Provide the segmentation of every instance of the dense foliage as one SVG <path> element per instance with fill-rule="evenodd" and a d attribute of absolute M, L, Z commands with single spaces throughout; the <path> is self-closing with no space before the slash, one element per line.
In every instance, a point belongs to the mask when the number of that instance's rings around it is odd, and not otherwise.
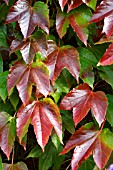
<path fill-rule="evenodd" d="M 50 170 L 66 170 L 70 169 L 75 170 L 100 170 L 108 168 L 113 162 L 113 71 L 113 1 L 111 0 L 29 0 L 1 0 L 0 3 L 0 142 L 1 152 L 0 163 L 0 170 Z"/>

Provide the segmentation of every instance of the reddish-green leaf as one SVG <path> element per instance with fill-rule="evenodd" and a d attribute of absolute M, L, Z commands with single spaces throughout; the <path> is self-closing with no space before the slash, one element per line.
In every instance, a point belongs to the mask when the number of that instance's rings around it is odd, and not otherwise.
<path fill-rule="evenodd" d="M 12 146 L 13 148 L 16 132 L 15 134 L 16 130 L 16 125 L 15 118 L 12 118 L 9 123 L 7 123 L 3 126 L 4 127 L 0 129 L 0 146 L 2 150 L 6 155 L 8 159 L 9 159 L 11 151 L 12 151 Z"/>
<path fill-rule="evenodd" d="M 18 163 L 11 165 L 13 164 L 9 164 L 3 163 L 3 166 L 4 170 L 13 170 L 11 169 L 16 170 L 28 170 L 28 169 L 25 163 L 23 162 L 18 162 Z"/>
<path fill-rule="evenodd" d="M 61 110 L 71 110 L 73 107 L 73 117 L 75 124 L 78 124 L 87 114 L 90 109 L 91 109 L 93 114 L 95 118 L 99 124 L 99 126 L 101 125 L 105 118 L 108 102 L 106 97 L 104 93 L 100 91 L 96 92 L 91 91 L 88 85 L 86 84 L 81 84 L 83 85 L 79 85 L 78 88 L 75 88 L 66 95 L 62 101 L 60 107 Z"/>
<path fill-rule="evenodd" d="M 90 21 L 92 15 L 90 10 L 86 7 L 82 7 L 84 6 L 80 7 L 79 8 L 72 11 L 68 13 L 63 12 L 59 12 L 56 17 L 56 28 L 58 33 L 61 39 L 64 36 L 67 31 L 67 29 L 69 25 L 70 24 L 76 33 L 77 35 L 84 44 L 87 45 L 87 40 L 88 36 L 87 31 L 88 22 Z"/>
<path fill-rule="evenodd" d="M 97 8 L 90 22 L 98 22 L 103 19 L 104 19 L 104 23 L 103 32 L 105 32 L 106 35 L 109 36 L 113 34 L 113 18 L 112 20 L 113 16 L 113 4 L 112 0 L 103 0 Z"/>
<path fill-rule="evenodd" d="M 62 11 L 63 11 L 65 5 L 68 4 L 68 12 L 73 9 L 77 8 L 79 6 L 83 3 L 87 3 L 85 4 L 89 6 L 92 7 L 92 9 L 94 9 L 96 5 L 96 0 L 70 0 L 72 1 L 68 0 L 59 0 L 59 3 L 61 7 Z"/>
<path fill-rule="evenodd" d="M 58 106 L 50 99 L 48 98 L 44 98 L 43 100 L 39 102 L 40 101 L 35 101 L 31 104 L 27 105 L 24 109 L 23 106 L 18 113 L 17 124 L 17 134 L 19 138 L 20 142 L 21 142 L 22 139 L 27 132 L 28 131 L 28 127 L 31 122 L 32 126 L 33 124 L 34 130 L 38 144 L 41 146 L 42 150 L 44 150 L 44 148 L 48 141 L 50 135 L 51 135 L 52 128 L 53 126 L 55 130 L 61 142 L 62 142 L 62 123 L 60 114 Z"/>
<path fill-rule="evenodd" d="M 98 64 L 99 67 L 99 65 L 106 66 L 104 65 L 109 65 L 113 64 L 113 44 L 109 44 L 111 45 L 109 46 L 104 54 L 100 60 Z"/>
<path fill-rule="evenodd" d="M 79 57 L 77 50 L 74 47 L 70 46 L 61 46 L 63 47 L 58 47 L 48 55 L 46 62 L 45 62 L 50 72 L 50 77 L 52 81 L 55 81 L 60 74 L 60 73 L 65 66 L 69 71 L 76 79 L 78 82 L 80 68 Z"/>
<path fill-rule="evenodd" d="M 97 166 L 102 170 L 106 164 L 109 158 L 113 148 L 113 145 L 111 141 L 113 140 L 113 135 L 110 131 L 105 129 L 101 132 L 93 129 L 92 126 L 89 128 L 88 129 L 84 126 L 83 126 L 73 134 L 69 140 L 61 153 L 62 154 L 64 154 L 71 150 L 71 149 L 75 147 L 71 163 L 72 170 L 77 170 L 78 168 L 81 164 L 84 161 L 93 153 L 94 160 Z M 106 138 L 107 136 L 107 140 Z"/>
<path fill-rule="evenodd" d="M 79 6 L 83 3 L 85 3 L 85 4 L 93 9 L 95 9 L 96 4 L 96 0 L 73 0 L 70 2 L 68 2 L 68 12 L 73 9 L 77 8 Z"/>
<path fill-rule="evenodd" d="M 41 27 L 45 32 L 49 33 L 48 26 L 49 28 L 49 13 L 47 5 L 44 3 L 39 1 L 35 3 L 33 7 L 32 8 L 27 0 L 18 0 L 15 4 L 15 5 L 11 7 L 7 16 L 6 23 L 6 24 L 10 23 L 14 21 L 18 21 L 19 25 L 20 25 L 21 31 L 25 39 L 31 35 L 37 25 Z"/>
<path fill-rule="evenodd" d="M 46 43 L 46 38 L 44 34 L 40 31 L 39 31 L 35 33 L 34 36 L 36 38 L 32 38 L 33 36 L 31 38 L 24 42 L 23 40 L 23 42 L 19 40 L 13 40 L 10 47 L 10 53 L 12 53 L 18 50 L 20 50 L 22 54 L 22 56 L 24 60 L 26 63 L 27 64 L 31 62 L 33 60 L 34 56 L 37 52 L 41 52 L 45 57 L 46 55 L 47 46 Z"/>
<path fill-rule="evenodd" d="M 13 118 L 8 114 L 5 112 L 0 112 L 0 129 L 2 129 L 5 124 L 9 121 L 11 120 L 9 119 Z"/>
<path fill-rule="evenodd" d="M 7 80 L 8 87 L 8 91 L 10 96 L 12 90 L 16 84 L 17 90 L 18 88 L 19 95 L 23 103 L 26 104 L 28 102 L 31 95 L 32 89 L 32 85 L 36 85 L 37 90 L 45 96 L 47 96 L 49 92 L 49 77 L 48 70 L 44 63 L 40 62 L 32 63 L 32 65 L 28 65 L 28 66 L 25 65 L 20 62 L 18 62 L 12 67 L 11 67 L 9 76 L 8 77 L 8 82 Z"/>
<path fill-rule="evenodd" d="M 18 117 L 17 120 L 17 134 L 19 138 L 20 143 L 21 143 L 23 138 L 27 132 L 28 130 L 29 124 L 31 123 L 32 117 L 31 117 L 35 107 L 35 103 L 37 102 L 34 102 L 30 104 L 25 107 L 23 105 L 19 110 L 17 116 Z"/>

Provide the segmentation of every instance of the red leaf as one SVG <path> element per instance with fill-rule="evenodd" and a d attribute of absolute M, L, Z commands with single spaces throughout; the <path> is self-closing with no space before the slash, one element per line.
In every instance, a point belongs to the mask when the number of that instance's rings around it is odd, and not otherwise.
<path fill-rule="evenodd" d="M 55 81 L 60 74 L 60 73 L 65 66 L 69 71 L 77 80 L 78 82 L 80 67 L 79 58 L 77 50 L 74 47 L 70 46 L 64 46 L 62 47 L 57 47 L 54 51 L 49 54 L 45 63 L 47 66 L 50 72 L 50 77 L 52 81 Z"/>
<path fill-rule="evenodd" d="M 104 19 L 104 23 L 103 32 L 105 32 L 106 35 L 109 36 L 113 34 L 113 18 L 112 20 L 113 16 L 113 4 L 112 0 L 103 0 L 97 8 L 90 22 L 90 23 L 94 22 L 98 22 L 103 19 Z"/>
<path fill-rule="evenodd" d="M 63 12 L 63 9 L 66 4 L 68 0 L 59 0 L 59 3 L 62 10 Z"/>
<path fill-rule="evenodd" d="M 113 44 L 110 44 L 106 51 L 100 60 L 98 64 L 98 66 L 103 65 L 101 66 L 109 65 L 113 64 Z"/>
<path fill-rule="evenodd" d="M 93 153 L 94 160 L 97 166 L 102 170 L 106 164 L 108 160 L 113 149 L 113 144 L 111 144 L 111 140 L 113 139 L 113 135 L 110 131 L 105 129 L 102 132 L 101 130 L 99 131 L 92 129 L 92 125 L 90 128 L 90 122 L 89 124 L 86 124 L 86 126 L 88 125 L 89 127 L 87 128 L 85 128 L 85 126 L 82 127 L 74 133 L 66 144 L 66 145 L 63 150 L 60 154 L 64 154 L 68 152 L 73 148 L 75 147 L 71 163 L 72 170 L 77 170 L 78 168 L 81 164 L 84 161 Z M 107 136 L 107 141 L 106 139 Z"/>
<path fill-rule="evenodd" d="M 8 92 L 10 96 L 11 92 L 15 85 L 16 85 L 17 89 L 18 89 L 19 95 L 24 105 L 28 102 L 31 95 L 32 89 L 32 85 L 36 85 L 36 87 L 40 93 L 41 93 L 45 96 L 47 96 L 49 93 L 49 84 L 50 86 L 49 80 L 48 71 L 46 67 L 42 62 L 36 63 L 32 63 L 32 65 L 27 66 L 19 62 L 17 62 L 10 70 L 10 74 L 9 74 L 7 83 L 8 85 Z"/>
<path fill-rule="evenodd" d="M 13 117 L 12 120 L 8 123 L 5 124 L 1 130 L 0 128 L 0 146 L 2 150 L 6 155 L 8 159 L 9 159 L 11 151 L 12 151 L 12 146 L 13 148 L 16 132 L 15 134 L 16 130 L 16 125 L 15 120 Z"/>
<path fill-rule="evenodd" d="M 96 164 L 99 168 L 99 169 L 103 169 L 103 168 L 106 164 L 111 154 L 112 150 L 113 149 L 111 149 L 104 144 L 101 140 L 99 136 L 97 140 L 96 139 L 96 144 L 95 149 L 93 155 L 94 160 Z"/>
<path fill-rule="evenodd" d="M 77 170 L 78 168 L 82 163 L 84 161 L 91 155 L 94 148 L 95 142 L 95 140 L 97 136 L 94 136 L 88 140 L 84 143 L 78 146 L 77 145 L 75 149 L 74 150 L 74 151 L 71 163 L 72 169 L 73 170 Z"/>
<path fill-rule="evenodd" d="M 35 3 L 33 7 L 32 8 L 27 0 L 18 0 L 15 4 L 15 5 L 11 7 L 7 16 L 6 23 L 7 24 L 16 21 L 18 21 L 19 25 L 20 25 L 21 31 L 25 39 L 31 35 L 37 25 L 41 27 L 45 32 L 49 33 L 48 26 L 49 28 L 49 12 L 47 7 L 45 3 L 41 2 L 40 1 Z"/>
<path fill-rule="evenodd" d="M 41 52 L 44 56 L 46 56 L 46 52 L 47 48 L 46 39 L 45 35 L 40 31 L 36 32 L 38 33 L 34 33 L 37 34 L 36 37 L 36 39 L 35 39 L 31 37 L 33 39 L 29 40 L 28 40 L 24 42 L 23 40 L 23 42 L 19 40 L 13 40 L 10 47 L 10 53 L 12 53 L 18 50 L 20 50 L 22 54 L 22 56 L 24 60 L 27 63 L 25 64 L 29 64 L 34 58 L 34 56 L 37 52 Z"/>
<path fill-rule="evenodd" d="M 25 107 L 23 105 L 19 110 L 17 116 L 18 117 L 17 120 L 17 134 L 19 138 L 20 144 L 21 144 L 23 138 L 27 132 L 28 130 L 29 124 L 31 123 L 32 119 L 32 117 L 31 117 L 35 107 L 35 103 L 37 102 L 34 102 L 30 104 Z"/>
<path fill-rule="evenodd" d="M 73 107 L 73 117 L 75 124 L 78 124 L 87 114 L 90 109 L 92 110 L 94 116 L 99 124 L 99 127 L 104 121 L 108 104 L 107 99 L 104 93 L 99 91 L 98 92 L 94 92 L 90 90 L 88 85 L 84 83 L 84 84 L 79 86 L 79 87 L 75 89 L 75 88 L 66 95 L 62 101 L 60 107 L 60 109 L 65 110 L 71 110 Z"/>
<path fill-rule="evenodd" d="M 44 150 L 44 148 L 48 141 L 50 135 L 51 135 L 52 128 L 53 126 L 55 130 L 61 142 L 62 142 L 62 123 L 60 114 L 58 106 L 50 99 L 48 98 L 44 98 L 43 100 L 39 102 L 40 101 L 35 101 L 31 104 L 27 105 L 24 109 L 23 106 L 18 113 L 17 124 L 17 134 L 19 138 L 19 139 L 21 143 L 21 140 L 27 132 L 28 131 L 28 127 L 31 122 L 32 126 L 33 124 L 34 130 L 38 144 L 41 146 L 42 150 Z"/>
<path fill-rule="evenodd" d="M 105 92 L 99 91 L 95 92 L 92 92 L 91 107 L 92 112 L 95 118 L 99 124 L 100 127 L 103 122 L 104 122 L 107 109 L 108 103 L 108 101 L 104 93 Z"/>
<path fill-rule="evenodd" d="M 76 1 L 71 1 L 71 4 L 69 1 L 68 6 L 68 12 L 73 9 L 77 8 L 79 6 L 83 3 L 82 0 L 74 0 Z"/>

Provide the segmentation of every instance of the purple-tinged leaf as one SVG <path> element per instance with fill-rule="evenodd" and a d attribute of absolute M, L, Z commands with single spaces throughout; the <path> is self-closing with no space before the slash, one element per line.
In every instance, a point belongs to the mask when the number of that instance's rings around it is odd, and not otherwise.
<path fill-rule="evenodd" d="M 49 28 L 49 13 L 47 5 L 45 3 L 41 2 L 40 1 L 35 3 L 33 7 L 32 8 L 27 0 L 18 0 L 11 8 L 8 13 L 7 18 L 5 23 L 7 24 L 16 21 L 18 21 L 19 25 L 20 25 L 21 31 L 25 39 L 31 35 L 37 25 L 41 27 L 46 33 L 49 33 L 48 26 Z"/>
<path fill-rule="evenodd" d="M 112 35 L 113 33 L 113 18 L 112 20 L 113 16 L 113 1 L 111 0 L 103 0 L 97 8 L 90 22 L 90 23 L 94 22 L 98 22 L 103 19 L 104 19 L 104 23 L 103 32 L 105 32 L 105 33 L 108 37 Z"/>
<path fill-rule="evenodd" d="M 63 68 L 66 67 L 69 71 L 76 79 L 78 82 L 80 67 L 79 58 L 77 50 L 74 47 L 70 46 L 65 46 L 61 47 L 57 47 L 54 51 L 49 54 L 45 63 L 47 66 L 50 72 L 50 79 L 54 82 L 60 74 Z"/>

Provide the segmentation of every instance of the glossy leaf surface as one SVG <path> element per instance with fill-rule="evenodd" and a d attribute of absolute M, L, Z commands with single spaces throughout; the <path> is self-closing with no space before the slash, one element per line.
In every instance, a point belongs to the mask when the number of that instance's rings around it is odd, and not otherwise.
<path fill-rule="evenodd" d="M 16 84 L 17 90 L 18 88 L 19 95 L 23 103 L 26 104 L 29 100 L 31 95 L 32 89 L 32 85 L 36 85 L 37 90 L 43 94 L 45 96 L 47 96 L 49 93 L 49 79 L 48 70 L 46 66 L 41 62 L 32 63 L 32 65 L 27 66 L 21 63 L 22 62 L 18 62 L 11 68 L 10 73 L 8 76 L 8 82 L 7 80 L 8 88 L 9 96 L 10 94 Z"/>
<path fill-rule="evenodd" d="M 113 135 L 108 129 L 104 129 L 101 133 L 101 131 L 94 130 L 92 126 L 89 128 L 87 128 L 84 126 L 82 127 L 74 133 L 66 144 L 66 145 L 61 153 L 61 154 L 65 154 L 66 153 L 73 148 L 75 148 L 74 151 L 71 163 L 72 170 L 78 169 L 78 168 L 82 163 L 84 161 L 93 153 L 93 157 L 96 164 L 99 168 L 99 169 L 103 169 L 107 162 L 111 154 L 113 148 L 113 144 L 110 142 L 113 137 Z M 106 136 L 109 139 L 105 140 Z M 90 123 L 89 124 L 90 126 Z"/>
<path fill-rule="evenodd" d="M 10 154 L 11 152 L 14 144 L 16 131 L 16 125 L 15 118 L 13 118 L 6 113 L 5 112 L 1 112 L 0 115 L 1 118 L 0 127 L 1 125 L 0 130 L 0 146 L 2 150 L 6 155 L 9 160 Z"/>
<path fill-rule="evenodd" d="M 58 47 L 48 55 L 47 59 L 45 63 L 47 66 L 50 72 L 50 79 L 53 81 L 55 81 L 60 74 L 63 68 L 66 67 L 69 71 L 76 79 L 78 82 L 80 68 L 79 57 L 77 50 L 74 47 L 70 46 L 61 46 L 63 47 Z"/>
<path fill-rule="evenodd" d="M 18 50 L 20 50 L 22 54 L 22 56 L 24 60 L 27 63 L 25 64 L 29 64 L 34 58 L 34 56 L 37 52 L 41 52 L 45 57 L 46 55 L 46 53 L 47 47 L 45 34 L 40 31 L 38 31 L 34 34 L 35 35 L 31 37 L 31 40 L 28 39 L 27 41 L 23 42 L 19 40 L 13 40 L 10 47 L 10 53 L 12 53 Z"/>
<path fill-rule="evenodd" d="M 109 46 L 104 54 L 100 60 L 98 64 L 98 67 L 100 65 L 104 66 L 113 64 L 113 44 L 109 44 L 111 45 Z"/>
<path fill-rule="evenodd" d="M 39 102 L 40 101 L 35 101 L 31 104 L 27 105 L 25 108 L 23 107 L 19 110 L 18 114 L 17 125 L 17 134 L 19 138 L 20 142 L 20 144 L 23 137 L 24 137 L 28 130 L 29 125 L 31 122 L 32 126 L 33 124 L 34 130 L 38 144 L 41 146 L 42 150 L 44 150 L 44 148 L 48 141 L 50 135 L 51 135 L 52 128 L 53 126 L 55 130 L 61 142 L 62 142 L 62 123 L 60 114 L 59 109 L 55 103 L 50 99 L 48 98 L 44 98 L 43 100 Z"/>
<path fill-rule="evenodd" d="M 70 0 L 72 1 L 66 0 L 59 0 L 59 3 L 61 7 L 61 8 L 63 12 L 64 7 L 66 4 L 67 2 L 68 6 L 68 12 L 73 9 L 77 8 L 79 6 L 83 3 L 87 3 L 85 4 L 89 6 L 93 9 L 95 9 L 96 4 L 96 0 Z"/>
<path fill-rule="evenodd" d="M 88 85 L 87 84 L 83 84 L 77 87 L 79 88 L 75 89 L 75 88 L 66 95 L 62 101 L 60 107 L 61 110 L 71 110 L 73 107 L 73 117 L 75 124 L 77 124 L 86 116 L 90 109 L 91 109 L 93 114 L 95 118 L 99 124 L 99 126 L 101 125 L 105 118 L 108 102 L 106 97 L 104 93 L 100 91 L 95 92 L 91 91 Z"/>
<path fill-rule="evenodd" d="M 112 20 L 113 14 L 113 4 L 112 0 L 103 0 L 97 8 L 91 20 L 91 22 L 98 22 L 103 19 L 104 19 L 104 22 L 103 33 L 104 31 L 106 35 L 109 36 L 113 34 L 113 24 Z"/>
<path fill-rule="evenodd" d="M 76 33 L 77 35 L 84 44 L 87 45 L 87 37 L 88 39 L 87 30 L 88 23 L 90 20 L 92 15 L 90 10 L 87 7 L 83 6 L 81 7 L 79 7 L 79 8 L 72 11 L 67 14 L 68 13 L 60 12 L 58 13 L 56 19 L 56 28 L 58 33 L 61 39 L 64 36 L 67 31 L 67 28 L 69 27 L 69 23 L 73 29 Z"/>
<path fill-rule="evenodd" d="M 7 24 L 16 21 L 18 21 L 19 25 L 20 25 L 21 31 L 25 39 L 31 35 L 37 25 L 41 27 L 45 32 L 49 33 L 48 26 L 49 28 L 49 13 L 47 5 L 45 3 L 41 2 L 40 1 L 35 3 L 33 7 L 30 6 L 29 1 L 25 0 L 18 0 L 15 4 L 15 5 L 11 7 L 7 16 L 6 23 Z"/>

